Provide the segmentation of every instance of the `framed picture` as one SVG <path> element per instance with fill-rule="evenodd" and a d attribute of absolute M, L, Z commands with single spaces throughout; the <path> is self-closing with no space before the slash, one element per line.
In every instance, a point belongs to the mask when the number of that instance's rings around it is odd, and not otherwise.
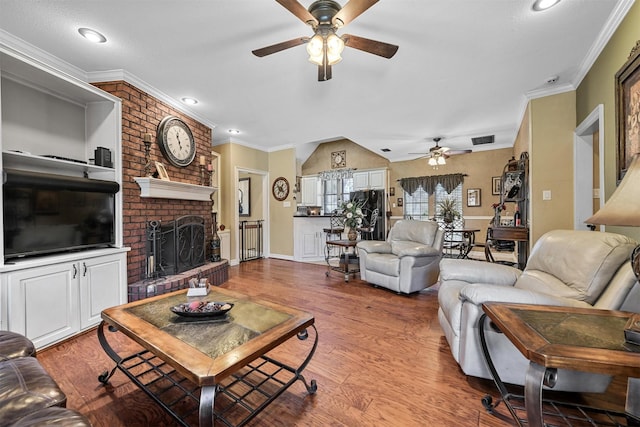
<path fill-rule="evenodd" d="M 390 187 L 389 190 L 389 196 L 395 196 L 395 187 Z"/>
<path fill-rule="evenodd" d="M 397 198 L 397 205 L 398 207 L 402 207 L 403 205 L 403 198 Z"/>
<path fill-rule="evenodd" d="M 240 178 L 238 185 L 238 199 L 239 207 L 238 205 L 239 212 L 239 216 L 250 216 L 251 207 L 250 202 L 250 178 Z"/>
<path fill-rule="evenodd" d="M 170 181 L 170 179 L 163 163 L 155 161 L 155 165 L 158 176 L 161 180 Z"/>
<path fill-rule="evenodd" d="M 467 189 L 467 206 L 470 207 L 476 207 L 481 206 L 481 189 L 477 188 L 473 188 L 475 189 Z"/>
<path fill-rule="evenodd" d="M 627 61 L 616 74 L 615 78 L 616 92 L 616 125 L 618 146 L 617 155 L 617 182 L 621 181 L 629 165 L 634 154 L 640 153 L 640 39 L 631 52 Z"/>
<path fill-rule="evenodd" d="M 500 195 L 501 193 L 501 189 L 502 185 L 500 176 L 495 176 L 497 177 L 492 177 L 492 195 Z"/>

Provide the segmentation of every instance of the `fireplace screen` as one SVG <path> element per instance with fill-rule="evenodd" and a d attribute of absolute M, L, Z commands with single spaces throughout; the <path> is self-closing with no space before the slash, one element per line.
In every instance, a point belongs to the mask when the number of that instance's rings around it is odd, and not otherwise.
<path fill-rule="evenodd" d="M 147 278 L 152 278 L 180 273 L 205 264 L 205 226 L 203 217 L 190 215 L 177 218 L 177 219 L 164 225 L 158 220 L 149 221 L 147 227 L 147 265 L 146 274 Z"/>

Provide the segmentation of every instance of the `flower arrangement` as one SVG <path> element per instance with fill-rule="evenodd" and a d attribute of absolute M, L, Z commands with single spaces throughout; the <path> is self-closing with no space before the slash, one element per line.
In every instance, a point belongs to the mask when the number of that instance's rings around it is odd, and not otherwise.
<path fill-rule="evenodd" d="M 363 222 L 364 214 L 362 209 L 364 202 L 356 200 L 352 201 L 344 202 L 340 205 L 340 209 L 344 218 L 344 224 L 349 227 L 354 229 L 361 226 Z"/>

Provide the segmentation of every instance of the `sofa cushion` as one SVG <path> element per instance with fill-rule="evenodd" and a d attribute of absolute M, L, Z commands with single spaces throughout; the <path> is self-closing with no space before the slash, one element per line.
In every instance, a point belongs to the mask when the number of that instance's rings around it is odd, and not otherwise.
<path fill-rule="evenodd" d="M 439 256 L 441 251 L 431 246 L 423 244 L 413 241 L 391 241 L 391 252 L 395 255 L 399 257 L 408 256 L 418 257 L 425 256 Z"/>
<path fill-rule="evenodd" d="M 52 406 L 65 406 L 67 397 L 34 357 L 21 357 L 0 362 L 0 410 L 0 420 L 6 424 L 12 423 L 35 411 Z"/>
<path fill-rule="evenodd" d="M 15 422 L 11 427 L 37 427 L 45 426 L 68 427 L 91 427 L 90 421 L 83 415 L 73 410 L 60 407 L 51 407 L 39 410 L 28 415 Z"/>
<path fill-rule="evenodd" d="M 388 240 L 393 243 L 395 241 L 409 241 L 418 242 L 427 245 L 433 245 L 439 228 L 438 224 L 434 221 L 422 221 L 402 220 L 395 223 L 393 227 L 391 228 Z"/>
<path fill-rule="evenodd" d="M 368 255 L 366 265 L 368 270 L 374 272 L 389 276 L 398 277 L 400 273 L 400 261 L 398 257 L 393 254 L 372 253 Z"/>
<path fill-rule="evenodd" d="M 593 304 L 597 299 L 622 264 L 627 261 L 632 250 L 637 244 L 633 239 L 618 234 L 571 230 L 554 230 L 543 235 L 535 244 L 525 270 L 516 283 L 516 287 L 583 301 Z"/>
<path fill-rule="evenodd" d="M 26 357 L 35 355 L 35 347 L 31 340 L 20 334 L 8 331 L 0 331 L 0 360 L 5 360 L 20 357 Z"/>

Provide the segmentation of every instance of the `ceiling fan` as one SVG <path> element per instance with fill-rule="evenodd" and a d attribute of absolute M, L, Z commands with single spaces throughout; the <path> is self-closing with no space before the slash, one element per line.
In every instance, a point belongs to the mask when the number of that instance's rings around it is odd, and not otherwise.
<path fill-rule="evenodd" d="M 417 159 L 428 158 L 429 160 L 428 164 L 436 169 L 440 165 L 446 165 L 446 159 L 453 155 L 463 154 L 472 152 L 472 149 L 458 150 L 452 150 L 448 147 L 439 146 L 439 142 L 444 138 L 440 137 L 435 137 L 431 139 L 435 142 L 434 146 L 430 148 L 428 153 L 408 153 L 411 154 L 419 154 L 423 155 Z"/>
<path fill-rule="evenodd" d="M 262 57 L 306 43 L 310 61 L 318 65 L 318 81 L 325 81 L 332 78 L 331 66 L 337 63 L 342 59 L 340 55 L 345 46 L 391 59 L 398 50 L 398 46 L 357 36 L 346 34 L 339 36 L 335 32 L 343 26 L 349 23 L 376 3 L 379 0 L 349 0 L 343 8 L 335 0 L 316 0 L 306 9 L 296 0 L 275 0 L 306 24 L 311 26 L 315 35 L 311 37 L 301 37 L 251 51 L 255 56 Z"/>

